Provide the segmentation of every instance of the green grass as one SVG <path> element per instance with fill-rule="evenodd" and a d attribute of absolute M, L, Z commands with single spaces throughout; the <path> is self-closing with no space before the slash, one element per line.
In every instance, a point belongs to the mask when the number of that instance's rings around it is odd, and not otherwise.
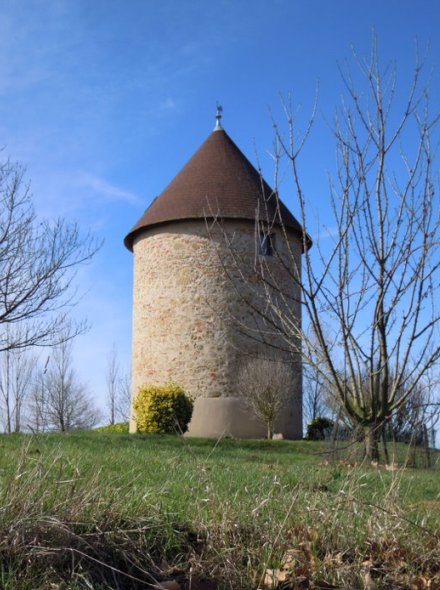
<path fill-rule="evenodd" d="M 155 580 L 175 578 L 188 587 L 189 571 L 194 580 L 208 578 L 220 588 L 257 588 L 266 569 L 279 567 L 289 549 L 298 552 L 289 575 L 306 577 L 311 588 L 318 580 L 360 586 L 365 566 L 384 588 L 404 588 L 420 578 L 439 575 L 440 470 L 403 469 L 393 472 L 367 466 L 323 462 L 323 444 L 303 441 L 252 441 L 187 439 L 173 436 L 145 436 L 114 433 L 85 432 L 34 436 L 0 436 L 0 587 L 10 590 L 48 588 L 52 582 L 59 588 L 145 588 Z"/>

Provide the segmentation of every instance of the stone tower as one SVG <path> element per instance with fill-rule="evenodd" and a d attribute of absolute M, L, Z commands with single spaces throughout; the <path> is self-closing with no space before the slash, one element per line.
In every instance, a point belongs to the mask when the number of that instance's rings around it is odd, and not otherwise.
<path fill-rule="evenodd" d="M 259 437 L 265 435 L 265 428 L 243 404 L 235 387 L 240 365 L 252 358 L 284 358 L 292 368 L 292 392 L 274 429 L 286 438 L 302 437 L 301 362 L 279 345 L 280 336 L 264 329 L 262 317 L 255 311 L 264 299 L 264 287 L 256 278 L 256 265 L 264 264 L 287 296 L 296 320 L 300 324 L 299 290 L 290 272 L 299 273 L 304 233 L 300 225 L 222 128 L 218 116 L 216 128 L 167 187 L 152 203 L 126 237 L 124 243 L 134 256 L 132 371 L 132 399 L 143 384 L 163 384 L 171 380 L 182 386 L 196 400 L 188 435 L 214 437 L 229 435 L 240 437 Z M 130 423 L 130 433 L 137 430 L 134 416 Z M 295 268 L 286 269 L 286 261 L 292 266 L 293 259 Z"/>

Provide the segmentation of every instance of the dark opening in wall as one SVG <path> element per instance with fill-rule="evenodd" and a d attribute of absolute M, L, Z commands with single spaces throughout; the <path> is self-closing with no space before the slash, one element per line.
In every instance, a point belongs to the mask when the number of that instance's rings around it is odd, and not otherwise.
<path fill-rule="evenodd" d="M 259 256 L 272 256 L 274 252 L 274 248 L 275 238 L 274 234 L 264 232 L 260 232 L 259 236 L 258 251 Z"/>

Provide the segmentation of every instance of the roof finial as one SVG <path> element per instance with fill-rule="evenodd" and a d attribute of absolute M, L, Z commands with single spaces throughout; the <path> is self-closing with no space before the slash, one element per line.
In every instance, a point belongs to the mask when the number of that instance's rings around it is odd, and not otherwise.
<path fill-rule="evenodd" d="M 223 108 L 219 103 L 217 100 L 216 105 L 216 124 L 214 130 L 214 131 L 221 130 L 222 130 L 221 122 L 220 121 L 222 117 Z"/>

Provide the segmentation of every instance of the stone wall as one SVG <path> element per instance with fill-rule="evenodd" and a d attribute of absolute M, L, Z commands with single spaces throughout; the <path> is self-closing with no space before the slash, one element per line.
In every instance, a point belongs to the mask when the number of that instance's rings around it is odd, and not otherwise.
<path fill-rule="evenodd" d="M 174 222 L 146 230 L 135 238 L 133 246 L 134 258 L 132 379 L 132 395 L 136 395 L 140 386 L 147 383 L 162 384 L 171 380 L 183 386 L 188 393 L 196 399 L 195 410 L 189 433 L 200 436 L 215 436 L 210 424 L 207 402 L 197 401 L 206 398 L 218 399 L 221 405 L 221 399 L 237 397 L 235 383 L 240 364 L 255 356 L 287 356 L 278 349 L 287 343 L 248 305 L 267 306 L 270 299 L 278 297 L 267 285 L 275 281 L 289 298 L 278 301 L 277 306 L 288 306 L 293 331 L 301 314 L 297 287 L 277 256 L 262 257 L 256 256 L 254 223 L 245 221 L 226 221 L 223 227 L 217 226 L 208 234 L 204 220 Z M 279 429 L 290 438 L 301 436 L 301 391 L 300 366 L 297 362 L 292 399 L 280 421 Z M 224 433 L 240 437 L 241 423 L 244 436 L 256 436 L 255 421 L 249 416 L 252 428 L 244 427 L 246 412 L 229 400 L 219 414 L 227 412 L 215 429 L 225 424 Z M 301 253 L 299 239 L 292 234 L 287 245 L 280 229 L 275 231 L 275 246 L 284 261 L 290 260 L 290 248 L 299 269 Z M 266 284 L 257 278 L 262 269 L 267 280 Z M 242 418 L 228 421 L 228 416 L 239 414 Z M 262 340 L 274 344 L 276 348 L 263 344 Z M 136 425 L 132 419 L 131 431 L 135 431 Z"/>

